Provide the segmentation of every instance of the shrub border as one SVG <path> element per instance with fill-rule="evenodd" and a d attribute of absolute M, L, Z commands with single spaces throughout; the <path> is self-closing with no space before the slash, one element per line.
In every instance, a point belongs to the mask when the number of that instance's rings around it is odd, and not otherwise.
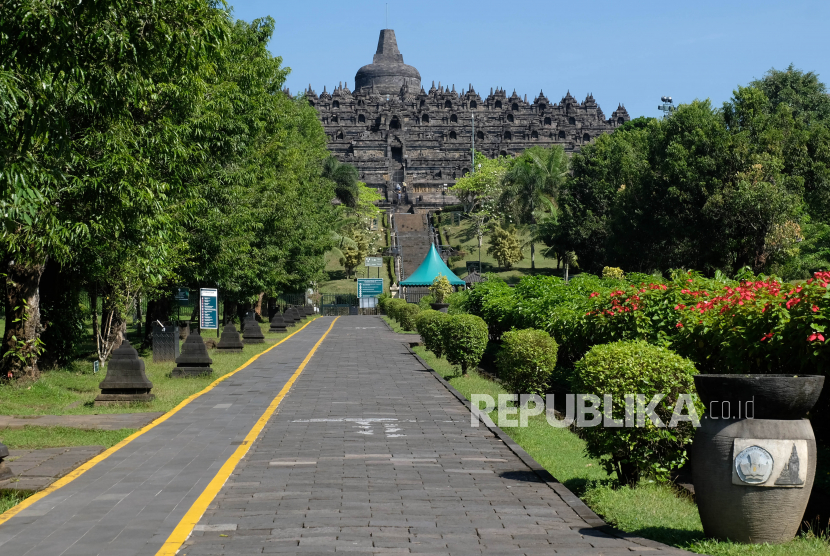
<path fill-rule="evenodd" d="M 693 554 L 681 549 L 621 531 L 609 525 L 596 514 L 579 498 L 534 459 L 509 436 L 497 426 L 490 426 L 482 420 L 482 424 L 500 440 L 529 468 L 550 488 L 581 518 L 592 528 L 608 535 L 625 540 L 649 548 L 679 554 Z M 419 342 L 406 342 L 402 344 L 418 363 L 424 368 L 469 410 L 471 406 L 469 401 L 453 387 L 410 348 L 414 345 L 423 345 Z"/>

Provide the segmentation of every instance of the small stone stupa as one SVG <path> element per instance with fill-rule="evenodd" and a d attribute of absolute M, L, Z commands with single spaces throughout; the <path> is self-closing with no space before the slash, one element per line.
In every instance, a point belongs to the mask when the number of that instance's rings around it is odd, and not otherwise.
<path fill-rule="evenodd" d="M 299 319 L 295 314 L 292 307 L 286 307 L 286 308 L 282 316 L 287 326 L 293 326 Z"/>
<path fill-rule="evenodd" d="M 303 308 L 305 316 L 313 316 L 314 314 L 314 310 L 312 306 L 310 305 L 305 305 Z"/>
<path fill-rule="evenodd" d="M 241 340 L 240 335 L 233 323 L 230 323 L 224 326 L 217 349 L 222 352 L 241 352 L 244 346 Z"/>
<path fill-rule="evenodd" d="M 201 336 L 196 333 L 190 333 L 183 344 L 181 354 L 176 360 L 177 365 L 172 372 L 172 376 L 177 378 L 186 377 L 200 376 L 213 373 L 213 369 L 211 368 L 212 360 L 208 355 L 207 348 Z"/>
<path fill-rule="evenodd" d="M 274 316 L 270 323 L 270 327 L 269 332 L 283 333 L 287 332 L 287 327 L 286 323 L 281 314 L 278 311 Z"/>
<path fill-rule="evenodd" d="M 264 343 L 265 338 L 258 323 L 255 318 L 255 313 L 251 312 L 246 317 L 244 321 L 244 325 L 242 337 L 245 344 L 253 344 Z"/>
<path fill-rule="evenodd" d="M 9 452 L 7 446 L 1 443 L 0 444 L 0 480 L 5 480 L 10 478 L 15 475 L 4 461 L 4 459 L 9 457 Z"/>
<path fill-rule="evenodd" d="M 124 339 L 119 348 L 113 351 L 107 367 L 107 375 L 99 385 L 101 392 L 94 400 L 94 406 L 133 402 L 149 402 L 156 398 L 150 392 L 153 386 L 145 374 L 145 363 L 138 355 L 137 351 L 131 346 L 128 340 Z"/>

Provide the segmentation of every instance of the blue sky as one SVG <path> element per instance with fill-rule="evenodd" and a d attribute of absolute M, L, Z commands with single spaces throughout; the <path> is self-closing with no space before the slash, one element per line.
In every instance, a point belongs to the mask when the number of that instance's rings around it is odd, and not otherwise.
<path fill-rule="evenodd" d="M 800 69 L 817 72 L 824 83 L 830 83 L 829 1 L 750 1 L 642 2 L 603 1 L 585 2 L 420 0 L 416 2 L 389 1 L 389 27 L 395 30 L 404 61 L 418 69 L 427 90 L 432 81 L 467 89 L 469 82 L 484 96 L 496 85 L 533 99 L 541 88 L 551 101 L 558 102 L 568 89 L 580 101 L 591 91 L 607 116 L 622 102 L 632 116 L 660 116 L 657 106 L 662 95 L 671 95 L 676 103 L 708 98 L 717 106 L 729 99 L 736 86 L 762 76 L 771 66 L 781 70 L 792 63 Z M 344 80 L 353 89 L 355 71 L 372 60 L 380 29 L 385 28 L 385 1 L 266 2 L 261 0 L 230 0 L 236 17 L 247 21 L 270 14 L 276 21 L 276 31 L 268 48 L 293 70 L 286 85 L 294 92 L 310 84 L 318 93 Z"/>

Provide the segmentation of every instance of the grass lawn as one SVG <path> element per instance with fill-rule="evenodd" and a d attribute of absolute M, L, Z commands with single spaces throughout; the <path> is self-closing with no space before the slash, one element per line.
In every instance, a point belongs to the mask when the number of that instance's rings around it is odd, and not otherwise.
<path fill-rule="evenodd" d="M 93 414 L 145 412 L 167 412 L 187 397 L 203 389 L 216 379 L 238 368 L 253 356 L 262 352 L 287 335 L 268 333 L 269 323 L 261 323 L 266 338 L 265 343 L 261 344 L 246 345 L 241 353 L 220 353 L 215 350 L 209 350 L 214 373 L 208 377 L 188 378 L 171 378 L 171 371 L 176 366 L 174 362 L 152 363 L 152 354 L 148 351 L 141 353 L 145 361 L 147 375 L 153 384 L 152 392 L 157 397 L 153 402 L 96 407 L 92 404 L 94 399 L 100 392 L 99 384 L 104 378 L 105 372 L 92 373 L 92 360 L 79 360 L 65 368 L 43 372 L 39 380 L 32 382 L 16 382 L 0 384 L 0 415 L 34 415 Z M 300 328 L 296 325 L 288 334 Z"/>
<path fill-rule="evenodd" d="M 0 429 L 0 441 L 7 445 L 8 449 L 39 449 L 61 447 L 98 445 L 108 448 L 113 446 L 136 431 L 136 429 L 125 428 L 117 430 L 90 430 L 65 427 L 54 427 L 26 426 L 21 429 Z"/>
<path fill-rule="evenodd" d="M 597 514 L 620 530 L 695 552 L 715 556 L 751 555 L 766 556 L 801 556 L 830 554 L 830 539 L 805 534 L 783 545 L 751 545 L 705 540 L 696 506 L 690 498 L 678 493 L 670 486 L 644 481 L 634 488 L 619 487 L 616 478 L 607 474 L 599 461 L 590 458 L 585 454 L 583 441 L 568 429 L 555 428 L 548 425 L 544 415 L 529 418 L 528 427 L 501 427 L 523 448 L 555 477 L 586 502 Z M 417 347 L 413 350 L 463 395 L 469 398 L 472 393 L 496 395 L 506 392 L 499 384 L 472 372 L 464 378 L 457 367 L 451 365 L 444 359 L 439 359 L 422 347 Z"/>

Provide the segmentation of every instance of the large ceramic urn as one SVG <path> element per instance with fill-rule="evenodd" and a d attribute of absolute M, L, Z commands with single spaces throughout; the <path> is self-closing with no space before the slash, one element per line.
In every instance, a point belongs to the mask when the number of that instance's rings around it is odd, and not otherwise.
<path fill-rule="evenodd" d="M 790 541 L 796 534 L 808 502 L 816 471 L 816 443 L 812 428 L 805 416 L 817 401 L 824 382 L 824 376 L 790 375 L 695 375 L 696 389 L 706 409 L 691 450 L 692 471 L 697 505 L 705 534 L 710 538 L 748 543 L 780 543 Z"/>

